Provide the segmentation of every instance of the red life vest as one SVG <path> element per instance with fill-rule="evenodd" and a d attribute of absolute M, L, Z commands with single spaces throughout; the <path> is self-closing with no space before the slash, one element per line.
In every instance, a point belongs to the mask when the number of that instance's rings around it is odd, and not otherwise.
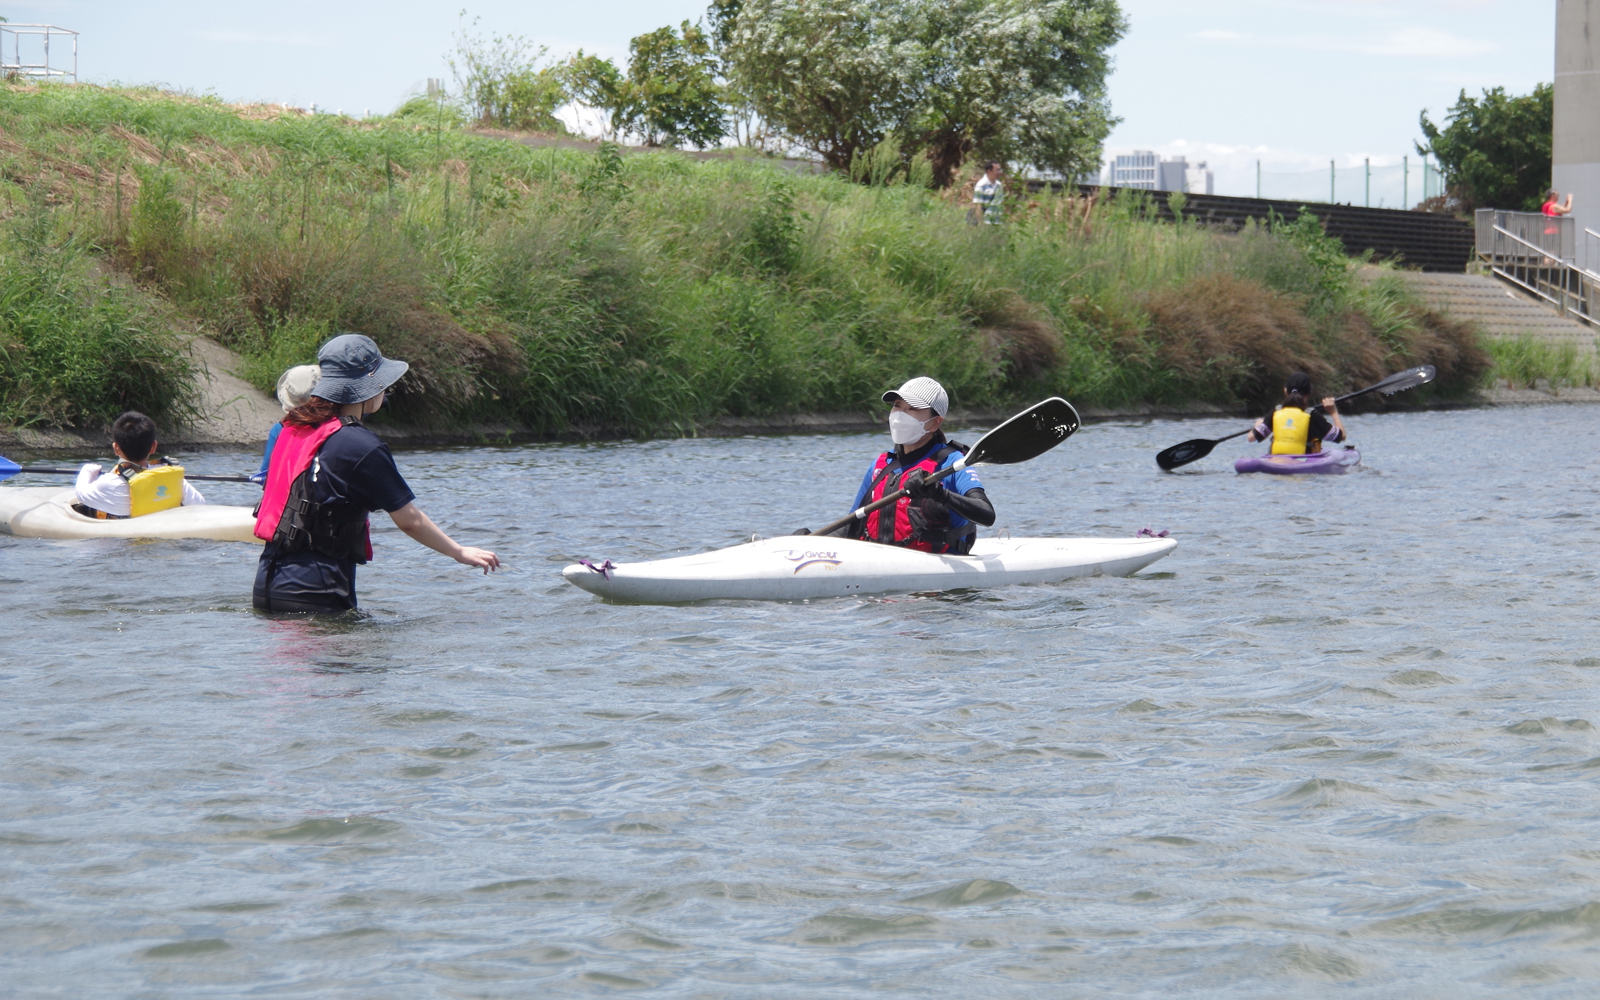
<path fill-rule="evenodd" d="M 361 512 L 361 538 L 333 537 L 348 535 L 355 525 L 325 524 L 320 509 L 331 505 L 309 504 L 307 477 L 313 461 L 327 439 L 349 424 L 358 422 L 353 418 L 341 417 L 313 427 L 285 424 L 274 445 L 254 532 L 255 536 L 267 542 L 278 542 L 280 549 L 291 551 L 308 547 L 338 558 L 355 558 L 357 562 L 368 562 L 372 556 L 370 534 L 365 525 L 365 511 Z M 285 519 L 285 509 L 292 501 L 301 509 L 296 516 Z"/>
<path fill-rule="evenodd" d="M 964 529 L 950 529 L 948 522 L 935 528 L 934 533 L 941 537 L 936 541 L 925 540 L 912 520 L 911 508 L 917 502 L 908 497 L 902 497 L 892 505 L 870 513 L 865 517 L 860 538 L 865 540 L 898 545 L 930 553 L 944 553 L 960 548 L 961 539 L 951 536 L 975 533 L 975 529 L 970 524 Z M 864 505 L 877 501 L 901 488 L 905 477 L 914 470 L 921 470 L 930 475 L 938 471 L 950 455 L 961 453 L 961 449 L 946 443 L 934 448 L 920 461 L 908 467 L 889 466 L 900 457 L 893 452 L 881 454 L 874 467 L 874 477 Z"/>

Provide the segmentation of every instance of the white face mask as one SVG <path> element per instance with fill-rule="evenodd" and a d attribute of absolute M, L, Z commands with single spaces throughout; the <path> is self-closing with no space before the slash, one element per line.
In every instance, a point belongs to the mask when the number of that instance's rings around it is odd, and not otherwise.
<path fill-rule="evenodd" d="M 896 445 L 906 445 L 915 442 L 927 433 L 925 422 L 918 420 L 909 413 L 901 410 L 892 410 L 889 416 L 889 423 L 891 438 Z"/>

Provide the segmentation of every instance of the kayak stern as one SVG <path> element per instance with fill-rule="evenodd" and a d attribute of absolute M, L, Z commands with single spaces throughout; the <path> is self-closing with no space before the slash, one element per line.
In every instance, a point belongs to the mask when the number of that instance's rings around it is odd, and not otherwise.
<path fill-rule="evenodd" d="M 1359 465 L 1361 458 L 1359 451 L 1350 446 L 1339 450 L 1299 455 L 1293 454 L 1279 455 L 1245 456 L 1235 460 L 1234 466 L 1236 473 L 1263 473 L 1276 475 L 1343 474 L 1351 471 Z"/>

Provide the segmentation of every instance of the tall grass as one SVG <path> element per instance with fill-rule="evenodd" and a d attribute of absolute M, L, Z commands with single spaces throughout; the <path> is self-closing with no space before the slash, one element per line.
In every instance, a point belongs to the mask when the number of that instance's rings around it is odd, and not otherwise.
<path fill-rule="evenodd" d="M 1354 282 L 1344 253 L 1313 223 L 1232 233 L 1154 220 L 1139 200 L 1017 199 L 1004 227 L 966 226 L 963 207 L 913 184 L 858 184 L 837 176 L 793 175 L 758 162 L 531 148 L 410 116 L 361 123 L 147 91 L 57 86 L 0 86 L 0 191 L 13 205 L 48 200 L 55 231 L 95 250 L 248 360 L 248 377 L 265 388 L 334 332 L 359 329 L 414 366 L 394 400 L 399 418 L 417 420 L 511 419 L 547 430 L 589 426 L 660 432 L 715 417 L 872 406 L 882 389 L 917 373 L 938 376 L 960 406 L 999 406 L 1056 391 L 1084 404 L 1265 400 L 1289 369 L 1309 369 L 1331 390 L 1413 363 L 1438 363 L 1443 391 L 1470 391 L 1489 363 L 1470 334 L 1408 300 L 1397 283 Z"/>
<path fill-rule="evenodd" d="M 138 408 L 170 426 L 194 417 L 193 366 L 147 297 L 100 274 L 80 241 L 56 239 L 49 216 L 35 210 L 15 216 L 0 232 L 0 423 L 21 426 L 38 425 L 88 427 L 104 424 L 126 409 Z"/>
<path fill-rule="evenodd" d="M 1574 343 L 1552 344 L 1528 337 L 1491 338 L 1486 346 L 1494 361 L 1494 366 L 1487 379 L 1489 383 L 1514 389 L 1544 387 L 1555 390 L 1565 387 L 1593 386 L 1596 382 L 1595 357 L 1592 351 L 1581 351 Z"/>

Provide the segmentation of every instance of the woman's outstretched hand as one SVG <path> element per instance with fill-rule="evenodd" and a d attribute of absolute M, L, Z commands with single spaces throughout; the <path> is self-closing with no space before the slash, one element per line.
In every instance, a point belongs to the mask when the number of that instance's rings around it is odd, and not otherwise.
<path fill-rule="evenodd" d="M 484 549 L 459 545 L 434 524 L 429 517 L 416 506 L 413 501 L 403 507 L 391 512 L 391 517 L 401 530 L 420 543 L 463 564 L 482 569 L 486 574 L 498 568 L 500 563 L 495 553 Z"/>
<path fill-rule="evenodd" d="M 460 563 L 482 569 L 485 574 L 499 568 L 500 562 L 494 552 L 480 548 L 463 546 L 454 557 Z"/>

